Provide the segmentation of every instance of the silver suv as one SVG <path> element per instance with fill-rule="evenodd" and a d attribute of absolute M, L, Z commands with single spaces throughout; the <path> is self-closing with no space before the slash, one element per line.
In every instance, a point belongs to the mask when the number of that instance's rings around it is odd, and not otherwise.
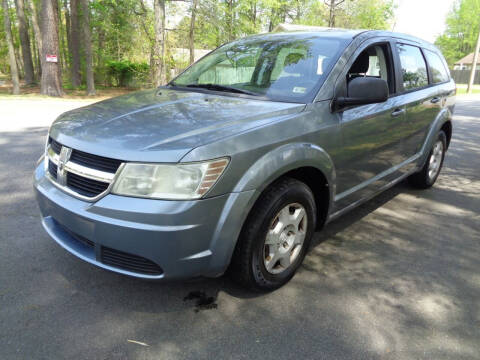
<path fill-rule="evenodd" d="M 63 114 L 51 125 L 44 154 L 35 171 L 35 187 L 45 229 L 52 238 L 67 250 L 86 261 L 112 271 L 145 279 L 174 279 L 198 276 L 218 277 L 227 271 L 242 284 L 259 289 L 274 289 L 287 282 L 302 263 L 315 230 L 405 178 L 418 188 L 432 187 L 438 176 L 452 135 L 452 115 L 456 90 L 443 56 L 433 45 L 406 35 L 375 31 L 330 30 L 323 31 L 268 34 L 249 37 L 223 45 L 191 66 L 166 86 L 114 98 Z"/>

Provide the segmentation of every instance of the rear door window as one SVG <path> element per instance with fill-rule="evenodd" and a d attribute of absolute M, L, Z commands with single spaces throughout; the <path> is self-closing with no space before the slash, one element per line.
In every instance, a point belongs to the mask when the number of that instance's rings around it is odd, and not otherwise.
<path fill-rule="evenodd" d="M 445 82 L 449 80 L 449 76 L 444 64 L 439 55 L 433 52 L 428 50 L 423 50 L 428 63 L 431 75 L 433 84 Z"/>
<path fill-rule="evenodd" d="M 428 76 L 426 62 L 419 47 L 403 44 L 397 44 L 397 49 L 399 54 L 403 80 L 403 86 L 406 91 L 423 87 L 428 85 Z"/>

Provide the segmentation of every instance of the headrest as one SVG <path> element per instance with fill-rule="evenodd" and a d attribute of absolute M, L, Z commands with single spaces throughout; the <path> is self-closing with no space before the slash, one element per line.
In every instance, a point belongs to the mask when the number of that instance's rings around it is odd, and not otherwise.
<path fill-rule="evenodd" d="M 368 71 L 369 67 L 369 54 L 366 52 L 362 52 L 353 64 L 349 72 L 350 73 L 354 74 L 365 73 Z"/>

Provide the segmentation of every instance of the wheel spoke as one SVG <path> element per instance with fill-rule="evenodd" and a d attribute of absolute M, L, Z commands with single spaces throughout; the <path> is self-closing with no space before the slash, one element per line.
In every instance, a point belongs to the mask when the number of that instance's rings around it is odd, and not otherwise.
<path fill-rule="evenodd" d="M 272 272 L 273 269 L 276 263 L 278 262 L 279 258 L 279 254 L 278 249 L 277 251 L 273 253 L 273 257 L 271 254 L 269 260 L 266 260 L 265 266 L 267 270 L 267 271 Z"/>
<path fill-rule="evenodd" d="M 282 227 L 283 227 L 287 226 L 290 222 L 290 218 L 291 216 L 289 210 L 289 206 L 285 206 L 280 212 L 278 217 L 279 221 L 282 225 Z"/>
<path fill-rule="evenodd" d="M 299 226 L 302 221 L 304 218 L 306 213 L 303 207 L 295 210 L 294 214 L 292 215 L 293 219 L 293 224 L 297 230 L 299 230 Z"/>
<path fill-rule="evenodd" d="M 279 222 L 278 221 L 274 228 L 269 230 L 266 237 L 265 244 L 267 245 L 271 245 L 278 244 L 280 240 L 279 238 L 282 230 L 282 224 Z"/>
<path fill-rule="evenodd" d="M 280 260 L 280 265 L 285 269 L 289 267 L 291 263 L 290 260 L 291 253 L 289 252 L 285 253 L 284 253 L 282 257 L 280 257 L 279 262 Z"/>
<path fill-rule="evenodd" d="M 304 241 L 306 233 L 302 231 L 303 232 L 297 232 L 295 235 L 294 241 L 293 243 L 294 247 L 296 245 L 302 245 Z"/>

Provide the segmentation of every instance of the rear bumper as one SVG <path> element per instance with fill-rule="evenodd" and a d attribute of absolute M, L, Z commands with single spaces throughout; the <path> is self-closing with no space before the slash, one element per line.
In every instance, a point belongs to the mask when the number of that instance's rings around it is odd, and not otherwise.
<path fill-rule="evenodd" d="M 81 259 L 106 269 L 127 275 L 149 279 L 173 279 L 200 276 L 219 276 L 226 270 L 242 225 L 254 196 L 255 191 L 228 194 L 208 199 L 189 201 L 175 201 L 155 200 L 118 196 L 109 194 L 94 203 L 86 202 L 72 197 L 54 186 L 45 176 L 42 162 L 35 170 L 34 187 L 42 218 L 42 224 L 49 235 L 64 248 Z"/>

